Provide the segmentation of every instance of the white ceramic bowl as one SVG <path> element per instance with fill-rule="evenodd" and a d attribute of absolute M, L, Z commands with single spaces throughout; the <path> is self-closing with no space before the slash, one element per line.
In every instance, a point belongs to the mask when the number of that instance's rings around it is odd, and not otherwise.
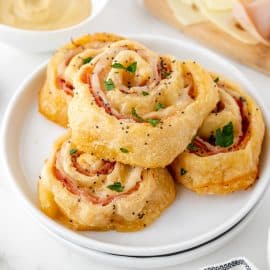
<path fill-rule="evenodd" d="M 13 46 L 27 51 L 36 52 L 43 52 L 55 50 L 55 49 L 64 44 L 69 42 L 71 38 L 77 37 L 83 34 L 91 32 L 91 25 L 94 18 L 102 12 L 109 0 L 91 0 L 92 6 L 92 10 L 90 16 L 78 24 L 65 28 L 54 30 L 46 31 L 28 30 L 22 29 L 0 24 L 0 37 L 1 41 L 9 44 Z"/>
<path fill-rule="evenodd" d="M 265 142 L 264 150 L 261 160 L 261 172 L 259 181 L 247 191 L 239 192 L 226 196 L 199 196 L 179 186 L 177 198 L 170 208 L 166 210 L 156 222 L 142 231 L 130 233 L 108 232 L 78 232 L 72 231 L 50 219 L 41 212 L 38 206 L 36 187 L 39 174 L 44 161 L 48 156 L 51 150 L 53 141 L 65 130 L 48 121 L 37 112 L 37 94 L 45 78 L 46 62 L 26 78 L 16 93 L 8 107 L 3 124 L 3 144 L 2 148 L 4 164 L 10 176 L 10 181 L 22 203 L 37 219 L 49 229 L 65 239 L 81 246 L 96 250 L 115 254 L 135 256 L 154 256 L 187 250 L 212 240 L 227 231 L 240 221 L 256 204 L 261 197 L 269 182 L 270 169 L 269 162 L 269 141 Z M 164 53 L 170 53 L 182 59 L 193 59 L 201 63 L 210 70 L 221 73 L 242 85 L 252 96 L 256 98 L 264 113 L 267 127 L 269 127 L 269 113 L 261 98 L 258 97 L 258 92 L 246 78 L 237 69 L 224 59 L 205 49 L 193 44 L 162 37 L 148 36 L 133 36 L 134 39 L 157 51 Z"/>

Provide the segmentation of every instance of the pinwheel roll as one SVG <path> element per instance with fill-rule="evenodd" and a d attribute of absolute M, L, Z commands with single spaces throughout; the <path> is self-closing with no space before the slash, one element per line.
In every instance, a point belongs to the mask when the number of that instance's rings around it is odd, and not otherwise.
<path fill-rule="evenodd" d="M 140 44 L 129 40 L 124 40 L 114 43 L 101 54 L 94 58 L 90 64 L 83 66 L 74 81 L 76 91 L 69 108 L 69 120 L 72 131 L 72 140 L 80 150 L 93 153 L 101 158 L 105 157 L 111 161 L 115 160 L 127 164 L 150 168 L 164 167 L 173 161 L 177 155 L 183 151 L 196 133 L 205 118 L 215 106 L 218 99 L 218 95 L 211 78 L 197 63 L 188 61 L 183 64 L 170 56 L 159 55 L 149 50 Z"/>
<path fill-rule="evenodd" d="M 194 139 L 190 143 L 187 148 L 172 164 L 172 170 L 176 179 L 186 187 L 200 194 L 224 194 L 239 190 L 245 190 L 254 183 L 258 176 L 258 169 L 259 159 L 264 133 L 264 123 L 261 112 L 257 104 L 245 93 L 236 85 L 224 79 L 219 76 L 213 75 L 213 79 L 217 83 L 220 99 L 216 107 L 205 120 Z"/>
<path fill-rule="evenodd" d="M 99 159 L 91 153 L 84 153 L 80 151 L 73 145 L 69 139 L 69 134 L 58 140 L 54 148 L 52 156 L 45 164 L 38 184 L 39 198 L 42 210 L 49 216 L 76 230 L 105 230 L 132 231 L 142 229 L 159 217 L 163 210 L 171 204 L 175 197 L 175 190 L 174 183 L 172 178 L 166 169 L 144 169 L 123 164 L 116 162 L 111 162 L 104 159 Z"/>
<path fill-rule="evenodd" d="M 61 48 L 56 52 L 48 64 L 46 81 L 41 90 L 39 96 L 39 110 L 44 116 L 62 126 L 66 127 L 68 123 L 67 116 L 67 107 L 73 95 L 73 78 L 81 66 L 88 63 L 108 45 L 115 41 L 120 40 L 121 37 L 110 34 L 100 33 L 84 36 L 76 40 L 72 40 L 72 42 Z"/>

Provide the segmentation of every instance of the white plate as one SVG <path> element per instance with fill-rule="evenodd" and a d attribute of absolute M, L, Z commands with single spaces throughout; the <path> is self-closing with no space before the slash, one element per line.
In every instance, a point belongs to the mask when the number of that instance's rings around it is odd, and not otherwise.
<path fill-rule="evenodd" d="M 61 242 L 66 246 L 71 248 L 77 252 L 86 256 L 100 263 L 107 264 L 111 266 L 130 268 L 146 269 L 155 268 L 160 268 L 172 266 L 182 264 L 197 259 L 210 253 L 216 251 L 228 242 L 240 232 L 243 230 L 246 225 L 250 222 L 252 218 L 259 209 L 263 202 L 265 198 L 262 198 L 254 207 L 241 221 L 228 231 L 219 237 L 213 240 L 208 243 L 190 250 L 167 256 L 167 255 L 156 257 L 135 257 L 121 256 L 104 253 L 89 249 L 85 248 L 70 242 L 60 237 L 55 233 L 49 231 L 50 234 Z"/>
<path fill-rule="evenodd" d="M 139 232 L 128 233 L 108 232 L 74 232 L 48 218 L 39 210 L 38 205 L 36 188 L 38 176 L 44 161 L 48 156 L 52 148 L 52 143 L 64 130 L 42 117 L 37 111 L 37 94 L 45 78 L 45 63 L 23 82 L 9 105 L 3 126 L 3 155 L 6 168 L 10 175 L 10 181 L 17 192 L 18 196 L 35 217 L 52 231 L 65 238 L 84 247 L 115 254 L 137 256 L 148 256 L 166 254 L 186 250 L 207 242 L 227 231 L 236 224 L 250 211 L 260 198 L 268 183 L 270 173 L 269 158 L 269 142 L 265 143 L 264 152 L 261 162 L 261 172 L 259 181 L 247 191 L 239 192 L 226 196 L 199 196 L 181 187 L 179 188 L 176 200 L 162 215 L 154 224 Z M 240 84 L 256 98 L 262 108 L 267 119 L 267 127 L 270 118 L 263 101 L 259 99 L 257 91 L 252 85 L 236 68 L 222 58 L 215 55 L 207 50 L 192 44 L 164 38 L 151 36 L 137 36 L 133 38 L 155 50 L 175 55 L 182 59 L 187 59 L 191 58 L 201 63 L 209 69 L 222 73 Z"/>
<path fill-rule="evenodd" d="M 34 52 L 43 52 L 50 51 L 54 50 L 63 44 L 69 42 L 71 38 L 74 38 L 91 31 L 91 25 L 93 25 L 93 19 L 101 13 L 107 4 L 109 0 L 88 0 L 91 1 L 92 8 L 90 16 L 81 22 L 72 26 L 64 28 L 53 30 L 43 31 L 22 29 L 9 26 L 8 25 L 0 24 L 0 36 L 1 41 L 18 48 L 29 51 Z"/>

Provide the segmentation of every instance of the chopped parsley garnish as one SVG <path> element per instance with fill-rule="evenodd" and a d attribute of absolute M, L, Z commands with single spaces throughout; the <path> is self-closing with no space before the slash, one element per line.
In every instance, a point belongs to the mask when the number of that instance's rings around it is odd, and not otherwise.
<path fill-rule="evenodd" d="M 245 102 L 246 100 L 244 97 L 240 96 L 239 98 L 241 102 Z"/>
<path fill-rule="evenodd" d="M 121 147 L 120 150 L 122 153 L 128 153 L 130 151 L 128 149 Z"/>
<path fill-rule="evenodd" d="M 149 93 L 145 91 L 142 91 L 142 95 L 145 96 L 149 95 Z"/>
<path fill-rule="evenodd" d="M 162 105 L 164 104 L 158 103 L 156 104 L 154 109 L 156 110 L 154 111 L 159 111 L 159 110 L 164 108 L 166 106 Z"/>
<path fill-rule="evenodd" d="M 167 78 L 171 75 L 172 72 L 164 72 L 164 77 Z"/>
<path fill-rule="evenodd" d="M 198 150 L 198 147 L 195 145 L 194 144 L 192 141 L 191 143 L 189 143 L 187 147 L 189 149 L 187 150 L 194 151 Z"/>
<path fill-rule="evenodd" d="M 152 125 L 154 127 L 155 127 L 159 124 L 161 120 L 159 119 L 154 119 L 150 118 L 145 120 L 139 115 L 138 114 L 136 111 L 136 110 L 133 106 L 132 111 L 132 115 L 140 122 L 145 122 L 145 121 Z"/>
<path fill-rule="evenodd" d="M 130 72 L 131 73 L 135 73 L 137 68 L 137 62 L 134 62 L 130 64 L 126 69 L 126 71 Z"/>
<path fill-rule="evenodd" d="M 216 77 L 213 81 L 216 83 L 220 82 L 219 81 L 219 77 Z"/>
<path fill-rule="evenodd" d="M 71 155 L 75 154 L 78 150 L 74 148 L 73 148 L 71 149 L 70 150 L 70 155 Z"/>
<path fill-rule="evenodd" d="M 233 144 L 234 139 L 234 135 L 233 126 L 232 122 L 229 122 L 229 123 L 222 128 L 223 129 L 219 128 L 217 129 L 215 135 L 215 144 L 220 146 L 223 147 L 227 147 Z"/>
<path fill-rule="evenodd" d="M 91 62 L 93 58 L 94 57 L 89 57 L 82 59 L 82 61 L 83 65 Z"/>
<path fill-rule="evenodd" d="M 105 79 L 104 83 L 106 90 L 109 91 L 114 90 L 115 86 L 114 83 L 111 78 L 106 81 Z"/>
<path fill-rule="evenodd" d="M 121 186 L 123 185 L 119 182 L 115 182 L 114 184 L 106 186 L 108 187 L 106 188 L 110 188 L 108 189 L 118 192 L 122 192 L 124 190 L 124 186 Z"/>
<path fill-rule="evenodd" d="M 183 168 L 181 168 L 180 171 L 180 175 L 182 176 L 186 174 L 187 172 L 187 170 Z"/>
<path fill-rule="evenodd" d="M 140 117 L 136 111 L 136 110 L 133 106 L 132 110 L 132 114 L 138 121 L 143 122 L 143 118 L 141 116 Z"/>
<path fill-rule="evenodd" d="M 122 69 L 126 70 L 126 69 L 121 63 L 116 62 L 110 66 L 117 69 Z"/>
<path fill-rule="evenodd" d="M 161 56 L 160 61 L 160 74 L 162 79 L 164 79 L 168 77 L 173 72 L 171 71 L 167 68 L 167 64 Z"/>
<path fill-rule="evenodd" d="M 122 69 L 126 71 L 131 73 L 135 73 L 137 68 L 137 62 L 132 62 L 130 65 L 126 67 L 121 64 L 121 63 L 116 62 L 112 64 L 111 67 L 118 69 Z"/>
<path fill-rule="evenodd" d="M 147 122 L 153 126 L 154 127 L 155 127 L 160 123 L 160 119 L 154 119 L 150 118 L 146 120 L 148 121 Z"/>

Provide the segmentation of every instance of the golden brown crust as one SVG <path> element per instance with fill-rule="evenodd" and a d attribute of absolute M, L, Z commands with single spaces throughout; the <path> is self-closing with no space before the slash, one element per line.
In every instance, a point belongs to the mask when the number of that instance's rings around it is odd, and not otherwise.
<path fill-rule="evenodd" d="M 96 33 L 85 35 L 77 39 L 73 40 L 68 44 L 58 49 L 48 64 L 47 71 L 46 80 L 39 94 L 39 111 L 48 119 L 64 127 L 68 126 L 67 109 L 68 105 L 72 97 L 72 89 L 70 94 L 68 94 L 62 89 L 58 82 L 59 76 L 63 79 L 67 80 L 69 85 L 72 85 L 72 80 L 82 64 L 82 58 L 86 58 L 90 56 L 94 56 L 102 51 L 103 47 L 118 40 L 123 39 L 122 37 L 107 33 Z M 61 66 L 63 62 L 68 62 L 60 68 L 63 74 L 59 74 L 59 66 Z M 81 58 L 76 60 L 75 58 Z"/>
<path fill-rule="evenodd" d="M 141 171 L 141 179 L 135 190 L 129 194 L 120 196 L 105 204 L 97 204 L 90 201 L 83 195 L 79 195 L 71 192 L 55 175 L 55 168 L 56 160 L 62 153 L 64 148 L 69 142 L 69 133 L 59 139 L 55 144 L 52 156 L 44 165 L 38 187 L 38 193 L 41 209 L 49 216 L 75 230 L 104 230 L 133 231 L 142 229 L 153 222 L 172 202 L 175 197 L 175 188 L 172 178 L 166 169 L 155 169 L 143 170 L 116 163 L 114 170 L 107 175 L 99 175 L 87 178 L 86 183 L 82 174 L 80 182 L 76 182 L 81 188 L 85 185 L 92 190 L 92 187 L 96 188 L 96 193 L 108 192 L 111 195 L 119 195 L 119 193 L 109 190 L 107 181 L 119 170 L 118 179 L 126 175 L 126 180 L 125 185 L 129 185 L 129 181 L 136 181 L 130 176 L 137 170 Z M 65 159 L 69 158 L 64 155 L 62 163 L 66 173 L 72 172 L 77 175 L 79 174 L 71 168 L 67 168 Z M 98 189 L 99 185 L 103 183 L 104 180 L 104 190 Z M 90 157 L 86 155 L 82 158 L 85 160 Z M 124 174 L 126 169 L 128 174 Z"/>
<path fill-rule="evenodd" d="M 173 161 L 176 156 L 184 150 L 209 112 L 214 108 L 217 101 L 218 95 L 212 80 L 206 71 L 198 64 L 190 61 L 182 63 L 167 56 L 162 56 L 171 66 L 171 77 L 167 79 L 161 79 L 158 85 L 151 88 L 154 65 L 150 64 L 153 59 L 159 59 L 159 56 L 134 41 L 118 41 L 111 46 L 112 53 L 120 49 L 119 54 L 113 56 L 113 60 L 121 57 L 123 64 L 126 59 L 136 59 L 137 63 L 143 63 L 134 74 L 135 79 L 148 71 L 150 75 L 144 81 L 150 78 L 150 83 L 145 85 L 137 83 L 135 88 L 130 87 L 126 95 L 122 90 L 124 83 L 115 86 L 115 90 L 109 91 L 102 89 L 95 90 L 103 93 L 107 99 L 105 108 L 99 105 L 95 96 L 89 86 L 88 82 L 84 82 L 85 73 L 93 74 L 106 59 L 110 59 L 108 50 L 98 56 L 91 66 L 86 66 L 81 69 L 74 81 L 77 92 L 72 101 L 69 108 L 69 119 L 72 132 L 72 139 L 79 149 L 86 152 L 92 152 L 100 158 L 106 157 L 110 160 L 116 160 L 123 163 L 149 168 L 164 167 Z M 117 70 L 116 76 L 111 67 L 110 62 L 101 70 L 108 70 L 107 76 L 99 78 L 100 83 L 111 78 L 116 82 L 124 79 L 116 77 L 122 70 Z M 148 115 L 153 115 L 161 122 L 154 127 L 145 120 L 137 119 L 132 112 L 135 108 L 139 117 L 146 119 Z M 184 87 L 187 73 L 191 78 L 195 97 L 191 98 Z M 165 109 L 153 113 L 156 100 L 166 105 Z M 143 95 L 141 88 L 149 90 L 148 95 Z M 109 107 L 113 110 L 117 110 L 117 115 L 107 111 Z M 128 153 L 121 151 L 121 147 L 127 149 Z M 151 59 L 147 63 L 145 55 Z M 122 49 L 126 46 L 128 50 Z"/>
<path fill-rule="evenodd" d="M 212 179 L 209 179 L 205 185 L 201 185 L 199 186 L 195 185 L 193 181 L 187 177 L 182 177 L 181 182 L 185 187 L 202 195 L 205 194 L 217 194 L 222 195 L 230 193 L 241 190 L 245 190 L 247 189 L 255 183 L 258 174 L 256 168 L 256 170 L 245 175 L 241 175 L 240 177 L 236 177 L 227 181 L 225 181 L 222 183 L 218 181 L 214 178 L 215 176 L 214 175 Z"/>
<path fill-rule="evenodd" d="M 215 154 L 200 155 L 188 150 L 178 156 L 171 166 L 173 172 L 176 179 L 186 187 L 200 194 L 225 194 L 240 190 L 244 190 L 251 186 L 256 181 L 258 174 L 258 166 L 262 143 L 264 135 L 264 121 L 260 110 L 255 102 L 235 84 L 219 76 L 219 84 L 223 86 L 242 99 L 247 105 L 249 116 L 249 126 L 245 137 L 239 146 L 235 145 L 223 152 L 218 152 Z M 207 119 L 203 122 L 207 124 Z"/>
<path fill-rule="evenodd" d="M 68 95 L 63 91 L 59 89 L 51 90 L 55 88 L 48 86 L 48 84 L 53 84 L 48 82 L 49 78 L 47 78 L 39 93 L 39 112 L 44 115 L 47 119 L 56 123 L 64 127 L 67 127 L 68 123 L 67 111 L 68 105 L 72 97 Z"/>

